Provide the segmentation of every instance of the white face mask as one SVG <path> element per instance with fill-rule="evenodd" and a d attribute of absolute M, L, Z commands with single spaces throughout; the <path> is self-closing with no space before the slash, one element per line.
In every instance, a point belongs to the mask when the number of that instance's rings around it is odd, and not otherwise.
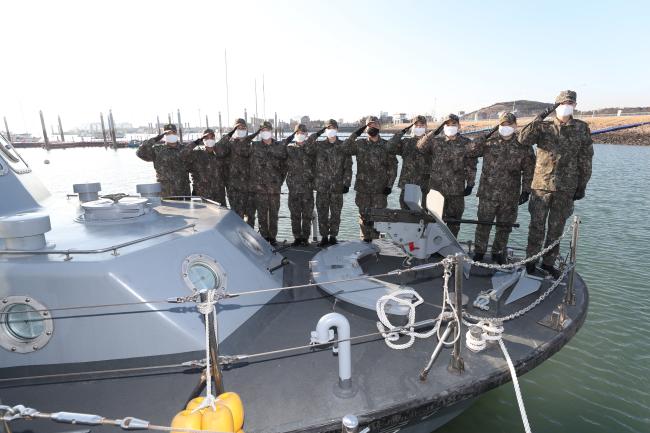
<path fill-rule="evenodd" d="M 326 129 L 325 133 L 328 138 L 332 138 L 336 137 L 338 132 L 337 129 Z"/>
<path fill-rule="evenodd" d="M 214 147 L 216 143 L 216 140 L 214 139 L 203 139 L 203 144 L 204 142 L 205 147 L 210 148 Z"/>
<path fill-rule="evenodd" d="M 166 143 L 169 143 L 173 144 L 178 142 L 178 136 L 174 134 L 168 134 L 170 135 L 165 135 L 164 139 Z"/>
<path fill-rule="evenodd" d="M 458 131 L 458 127 L 456 126 L 449 125 L 445 125 L 443 129 L 444 129 L 444 134 L 449 137 L 456 135 Z"/>
<path fill-rule="evenodd" d="M 413 130 L 413 136 L 419 137 L 425 134 L 426 128 L 424 127 L 414 127 Z"/>
<path fill-rule="evenodd" d="M 568 104 L 562 104 L 556 108 L 556 115 L 561 118 L 571 116 L 573 113 L 574 108 L 572 105 Z"/>
<path fill-rule="evenodd" d="M 268 140 L 272 138 L 272 132 L 270 131 L 262 131 L 260 134 L 261 139 L 264 140 Z"/>
<path fill-rule="evenodd" d="M 306 135 L 304 134 L 296 134 L 295 137 L 296 142 L 300 143 L 306 140 Z"/>
<path fill-rule="evenodd" d="M 498 129 L 499 133 L 502 137 L 508 137 L 512 135 L 514 133 L 515 129 L 515 128 L 510 126 L 500 125 Z"/>
<path fill-rule="evenodd" d="M 245 129 L 237 129 L 235 132 L 234 136 L 237 138 L 242 138 L 246 137 L 247 133 L 247 130 Z"/>

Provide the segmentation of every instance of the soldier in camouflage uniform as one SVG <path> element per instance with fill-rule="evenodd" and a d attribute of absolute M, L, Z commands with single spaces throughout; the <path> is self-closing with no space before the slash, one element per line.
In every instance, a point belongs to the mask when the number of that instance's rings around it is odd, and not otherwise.
<path fill-rule="evenodd" d="M 261 126 L 260 140 L 252 143 L 250 158 L 250 185 L 255 194 L 254 201 L 258 216 L 260 234 L 273 246 L 277 245 L 278 213 L 280 205 L 280 191 L 286 175 L 287 144 L 293 138 L 294 133 L 281 142 L 273 139 L 272 134 L 273 127 L 270 122 L 264 121 Z"/>
<path fill-rule="evenodd" d="M 435 137 L 435 131 L 429 132 L 418 141 L 417 148 L 422 153 L 431 155 L 431 161 L 429 181 L 429 188 L 440 192 L 444 198 L 443 219 L 457 220 L 461 219 L 464 211 L 464 197 L 470 195 L 474 185 L 476 173 L 477 159 L 469 156 L 471 140 L 461 136 L 458 132 L 460 125 L 458 116 L 449 113 L 444 123 L 444 137 Z M 460 229 L 459 223 L 446 223 L 452 233 L 457 236 Z"/>
<path fill-rule="evenodd" d="M 164 126 L 163 133 L 147 140 L 138 148 L 136 155 L 144 161 L 153 162 L 156 173 L 157 180 L 161 185 L 161 193 L 162 197 L 180 196 L 190 196 L 190 186 L 188 172 L 186 165 L 181 157 L 182 146 L 178 142 L 178 138 L 176 125 L 172 124 L 168 124 Z M 162 138 L 166 143 L 161 145 L 157 144 Z"/>
<path fill-rule="evenodd" d="M 187 146 L 181 151 L 181 155 L 189 169 L 192 179 L 192 183 L 193 189 L 192 194 L 211 199 L 225 206 L 226 205 L 225 184 L 226 177 L 224 173 L 226 169 L 225 160 L 227 153 L 227 149 L 221 142 L 218 147 L 215 138 L 215 131 L 209 128 L 204 130 L 202 136 Z"/>
<path fill-rule="evenodd" d="M 326 122 L 325 130 L 326 140 L 310 143 L 314 148 L 315 167 L 314 188 L 316 192 L 316 206 L 318 218 L 319 230 L 322 237 L 319 246 L 324 247 L 330 244 L 336 244 L 340 224 L 341 212 L 343 204 L 343 195 L 349 191 L 352 175 L 352 159 L 344 150 L 342 141 L 337 137 L 338 127 L 336 120 L 330 119 Z"/>
<path fill-rule="evenodd" d="M 325 128 L 308 136 L 306 126 L 298 123 L 294 129 L 295 141 L 287 146 L 287 176 L 286 180 L 289 191 L 288 206 L 290 211 L 292 231 L 295 240 L 292 246 L 308 245 L 314 208 L 314 154 L 315 148 L 314 144 Z"/>
<path fill-rule="evenodd" d="M 423 154 L 416 149 L 417 142 L 425 133 L 427 124 L 427 120 L 425 116 L 419 115 L 412 120 L 413 124 L 412 134 L 408 137 L 404 137 L 409 128 L 400 131 L 391 138 L 390 143 L 394 153 L 402 156 L 402 163 L 400 176 L 398 185 L 401 190 L 399 202 L 402 209 L 408 208 L 404 202 L 404 192 L 406 184 L 412 184 L 420 186 L 422 193 L 422 203 L 426 203 L 426 196 L 429 190 L 428 185 L 429 171 L 431 164 L 430 154 Z"/>
<path fill-rule="evenodd" d="M 479 199 L 477 217 L 479 221 L 493 222 L 496 217 L 496 222 L 508 224 L 497 226 L 494 240 L 491 250 L 492 261 L 504 265 L 506 256 L 505 251 L 510 233 L 517 217 L 518 206 L 528 200 L 535 163 L 535 155 L 531 145 L 524 146 L 518 140 L 515 133 L 516 123 L 516 116 L 511 113 L 503 113 L 499 119 L 499 128 L 498 133 L 489 138 L 480 137 L 474 140 L 471 146 L 470 157 L 483 157 L 482 171 L 477 195 Z M 482 261 L 487 247 L 491 226 L 479 224 L 476 228 L 475 237 L 475 249 L 474 260 Z"/>
<path fill-rule="evenodd" d="M 391 151 L 391 145 L 379 135 L 381 125 L 378 118 L 372 115 L 366 119 L 365 125 L 353 133 L 344 143 L 344 147 L 349 155 L 356 155 L 357 170 L 355 184 L 356 197 L 355 202 L 359 209 L 360 214 L 367 208 L 387 208 L 387 197 L 391 192 L 397 173 L 397 159 Z M 364 241 L 369 242 L 378 237 L 378 233 L 370 226 L 365 224 L 360 216 L 361 235 Z M 368 138 L 357 138 L 365 129 L 368 134 Z"/>
<path fill-rule="evenodd" d="M 228 167 L 226 180 L 228 199 L 231 208 L 253 228 L 255 224 L 255 209 L 253 196 L 250 192 L 249 183 L 251 144 L 253 140 L 260 131 L 247 135 L 247 126 L 245 120 L 240 118 L 236 120 L 234 127 L 231 131 L 223 136 L 215 146 L 227 154 L 226 163 Z"/>
<path fill-rule="evenodd" d="M 563 232 L 567 218 L 572 215 L 575 201 L 584 198 L 586 187 L 592 172 L 593 143 L 590 130 L 587 123 L 573 118 L 572 113 L 576 103 L 576 92 L 569 90 L 561 92 L 556 99 L 556 118 L 551 121 L 535 120 L 522 129 L 519 137 L 522 144 L 529 145 L 537 144 L 537 155 L 529 207 L 531 218 L 529 228 L 527 255 L 533 255 L 559 238 Z M 560 274 L 553 264 L 559 254 L 559 244 L 543 258 L 542 268 L 557 278 Z M 527 269 L 530 274 L 535 270 L 535 263 L 528 263 Z"/>

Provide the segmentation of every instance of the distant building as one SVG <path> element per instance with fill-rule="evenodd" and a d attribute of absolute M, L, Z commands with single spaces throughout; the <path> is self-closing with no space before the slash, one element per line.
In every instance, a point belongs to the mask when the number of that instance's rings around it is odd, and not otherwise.
<path fill-rule="evenodd" d="M 407 113 L 395 113 L 392 118 L 393 125 L 394 124 L 408 123 L 408 118 L 406 114 Z"/>

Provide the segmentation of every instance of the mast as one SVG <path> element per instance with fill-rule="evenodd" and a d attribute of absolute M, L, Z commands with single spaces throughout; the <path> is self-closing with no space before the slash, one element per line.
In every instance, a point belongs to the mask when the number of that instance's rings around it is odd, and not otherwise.
<path fill-rule="evenodd" d="M 229 96 L 228 75 L 227 54 L 227 49 L 224 49 L 225 72 L 226 97 L 226 101 L 227 117 L 226 115 L 227 124 L 230 124 L 230 119 L 229 114 L 230 116 L 229 105 Z"/>

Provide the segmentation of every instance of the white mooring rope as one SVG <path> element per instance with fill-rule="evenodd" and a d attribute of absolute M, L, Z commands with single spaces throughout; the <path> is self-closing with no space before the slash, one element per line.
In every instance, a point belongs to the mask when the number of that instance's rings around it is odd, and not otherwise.
<path fill-rule="evenodd" d="M 193 410 L 193 413 L 205 408 L 210 407 L 214 410 L 216 410 L 216 398 L 212 392 L 212 380 L 211 367 L 210 350 L 209 327 L 209 317 L 212 313 L 215 321 L 217 320 L 215 308 L 216 301 L 216 290 L 212 289 L 207 292 L 207 299 L 205 302 L 197 303 L 197 308 L 200 313 L 204 315 L 205 329 L 205 350 L 206 354 L 205 358 L 206 390 L 206 396 L 202 402 Z"/>

